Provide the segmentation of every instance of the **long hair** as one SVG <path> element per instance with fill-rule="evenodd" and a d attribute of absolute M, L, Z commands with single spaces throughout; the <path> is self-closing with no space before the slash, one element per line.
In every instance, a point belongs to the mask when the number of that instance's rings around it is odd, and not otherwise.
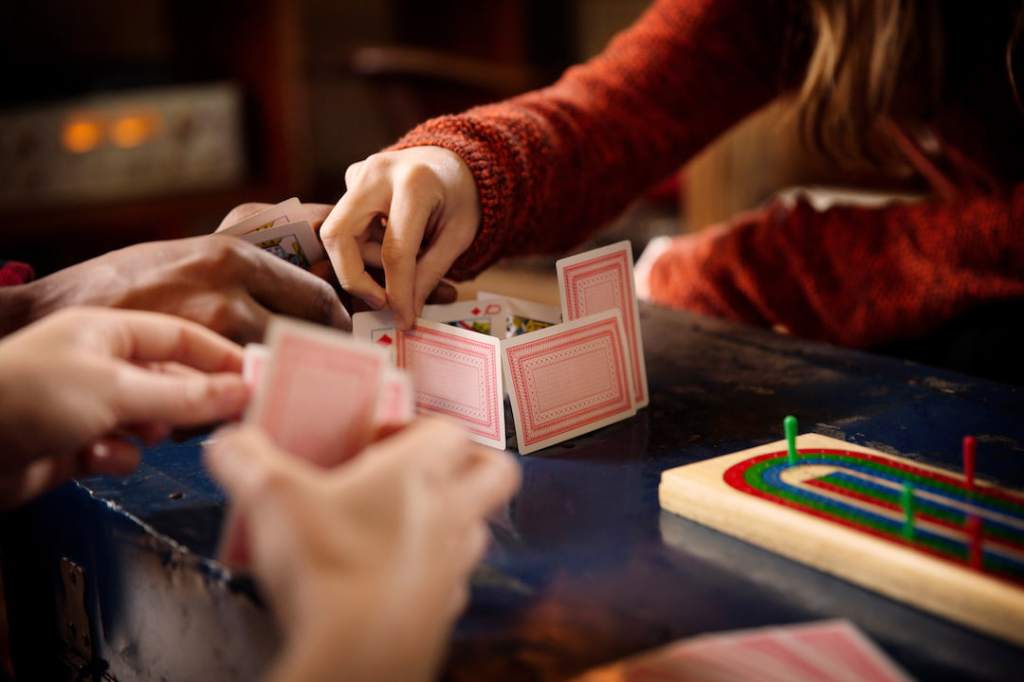
<path fill-rule="evenodd" d="M 816 37 L 798 100 L 799 124 L 803 141 L 809 148 L 845 165 L 883 166 L 897 161 L 898 155 L 880 132 L 880 126 L 908 96 L 914 100 L 916 113 L 926 115 L 939 105 L 944 71 L 944 42 L 941 3 L 934 0 L 807 0 Z M 1016 44 L 1021 32 L 1022 12 L 1018 11 L 1006 52 L 1007 77 L 1016 96 L 1017 90 L 1013 65 Z"/>
<path fill-rule="evenodd" d="M 919 95 L 929 101 L 937 97 L 941 81 L 942 55 L 942 32 L 932 2 L 919 3 L 914 0 L 808 0 L 816 38 L 799 96 L 800 127 L 804 143 L 810 148 L 846 165 L 883 165 L 891 160 L 895 153 L 883 143 L 878 133 L 878 122 L 891 114 L 900 76 L 914 66 L 928 65 Z"/>

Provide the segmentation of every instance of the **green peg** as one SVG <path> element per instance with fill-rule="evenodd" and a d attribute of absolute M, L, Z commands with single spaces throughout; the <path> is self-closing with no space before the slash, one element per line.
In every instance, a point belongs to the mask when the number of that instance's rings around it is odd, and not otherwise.
<path fill-rule="evenodd" d="M 784 431 L 787 442 L 788 456 L 788 464 L 792 466 L 797 463 L 796 436 L 797 438 L 798 425 L 796 417 L 790 415 L 785 417 L 784 422 Z"/>
<path fill-rule="evenodd" d="M 905 483 L 901 492 L 901 504 L 904 514 L 904 522 L 902 530 L 902 534 L 905 539 L 910 540 L 914 538 L 914 525 L 915 503 L 913 489 L 909 483 Z"/>

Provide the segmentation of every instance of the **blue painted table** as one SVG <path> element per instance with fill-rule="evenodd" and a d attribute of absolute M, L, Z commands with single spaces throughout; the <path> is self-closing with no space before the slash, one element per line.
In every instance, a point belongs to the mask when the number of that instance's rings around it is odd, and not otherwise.
<path fill-rule="evenodd" d="M 961 436 L 973 432 L 979 439 L 978 474 L 1024 489 L 1024 391 L 900 361 L 802 341 L 646 306 L 642 311 L 652 397 L 650 407 L 628 421 L 522 459 L 524 488 L 494 525 L 495 545 L 474 577 L 472 604 L 458 624 L 444 677 L 453 680 L 554 680 L 630 653 L 703 632 L 839 617 L 851 619 L 915 676 L 928 680 L 1021 679 L 1024 651 L 973 632 L 666 513 L 658 507 L 657 485 L 663 469 L 779 439 L 783 415 L 798 414 L 802 428 L 957 469 Z M 30 637 L 53 636 L 52 612 L 37 606 L 55 582 L 61 556 L 83 566 L 95 664 L 116 679 L 246 680 L 264 669 L 278 642 L 273 624 L 248 581 L 228 577 L 213 560 L 225 501 L 199 465 L 199 440 L 151 448 L 137 474 L 123 480 L 96 478 L 65 487 L 19 513 L 5 526 L 4 561 L 15 647 L 24 650 Z"/>

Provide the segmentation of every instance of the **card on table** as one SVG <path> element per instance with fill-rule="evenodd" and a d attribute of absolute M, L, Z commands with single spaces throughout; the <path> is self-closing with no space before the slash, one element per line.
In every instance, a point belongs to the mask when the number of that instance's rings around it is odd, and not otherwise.
<path fill-rule="evenodd" d="M 628 349 L 619 310 L 614 308 L 587 317 L 505 340 L 502 344 L 504 374 L 514 416 L 519 453 L 526 454 L 569 439 L 634 415 L 636 411 Z"/>
<path fill-rule="evenodd" d="M 487 301 L 498 300 L 504 303 L 506 311 L 506 319 L 505 332 L 502 338 L 517 336 L 558 324 L 562 321 L 562 311 L 556 307 L 485 291 L 479 291 L 476 298 L 480 301 Z"/>
<path fill-rule="evenodd" d="M 710 634 L 683 640 L 611 665 L 592 670 L 577 678 L 573 682 L 628 682 L 644 680 L 707 682 L 746 680 L 753 682 L 907 682 L 911 679 L 851 623 L 839 620 Z"/>
<path fill-rule="evenodd" d="M 458 422 L 467 429 L 474 440 L 497 449 L 505 449 L 505 428 L 501 373 L 500 341 L 494 337 L 433 321 L 418 319 L 412 330 L 396 332 L 396 365 L 409 371 L 412 377 L 417 411 L 442 415 Z"/>
<path fill-rule="evenodd" d="M 247 218 L 219 231 L 218 234 L 237 236 L 242 236 L 273 227 L 306 220 L 299 199 L 294 197 L 255 213 Z"/>
<path fill-rule="evenodd" d="M 279 447 L 321 466 L 330 467 L 338 464 L 359 452 L 369 441 L 388 362 L 387 354 L 373 345 L 355 341 L 347 335 L 304 323 L 274 318 L 266 335 L 271 357 L 264 370 L 262 380 L 245 419 L 259 425 Z"/>
<path fill-rule="evenodd" d="M 633 273 L 632 249 L 629 241 L 624 241 L 558 260 L 556 266 L 561 297 L 563 318 L 567 321 L 575 320 L 595 313 L 614 308 L 620 311 L 629 349 L 634 398 L 637 408 L 645 407 L 649 402 L 648 388 L 644 352 Z"/>
<path fill-rule="evenodd" d="M 279 225 L 241 235 L 240 238 L 250 242 L 273 255 L 304 269 L 308 270 L 311 264 L 326 259 L 327 256 L 316 234 L 307 221 L 300 221 L 283 225 Z"/>
<path fill-rule="evenodd" d="M 456 327 L 501 338 L 504 334 L 505 316 L 505 306 L 503 301 L 464 301 L 450 304 L 424 306 L 421 317 L 427 320 L 444 323 Z M 354 314 L 352 318 L 353 326 L 353 334 L 355 338 L 366 340 L 393 351 L 396 335 L 393 312 L 388 311 L 368 311 Z"/>

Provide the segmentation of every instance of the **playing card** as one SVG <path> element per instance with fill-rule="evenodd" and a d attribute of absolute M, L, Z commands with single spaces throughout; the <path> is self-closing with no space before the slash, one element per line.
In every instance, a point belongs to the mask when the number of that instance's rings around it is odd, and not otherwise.
<path fill-rule="evenodd" d="M 502 341 L 502 350 L 506 383 L 514 414 L 519 452 L 526 454 L 634 415 L 636 411 L 633 400 L 631 369 L 619 309 L 611 309 L 597 314 Z"/>
<path fill-rule="evenodd" d="M 223 234 L 241 237 L 248 234 L 273 227 L 298 222 L 306 219 L 298 199 L 294 197 L 260 211 L 237 223 L 218 231 L 218 234 Z"/>
<path fill-rule="evenodd" d="M 421 314 L 423 319 L 439 322 L 499 338 L 503 338 L 505 334 L 506 318 L 504 302 L 499 300 L 484 301 L 474 300 L 472 301 L 462 301 L 449 304 L 425 305 Z"/>
<path fill-rule="evenodd" d="M 814 661 L 837 679 L 846 682 L 876 681 L 881 682 L 909 682 L 910 678 L 901 670 L 872 642 L 859 630 L 847 621 L 834 620 L 785 628 L 779 634 L 787 638 L 786 644 L 792 646 L 807 660 Z"/>
<path fill-rule="evenodd" d="M 478 301 L 487 302 L 496 300 L 504 303 L 506 314 L 505 334 L 503 338 L 517 336 L 558 324 L 562 321 L 562 314 L 559 308 L 521 299 L 484 291 L 480 291 L 476 294 Z"/>
<path fill-rule="evenodd" d="M 311 226 L 306 220 L 282 225 L 278 225 L 240 235 L 241 238 L 278 257 L 302 268 L 308 270 L 311 264 L 327 258 L 325 251 Z"/>
<path fill-rule="evenodd" d="M 500 341 L 494 337 L 419 318 L 411 330 L 398 332 L 395 345 L 397 366 L 408 370 L 412 377 L 418 411 L 446 416 L 462 424 L 476 441 L 500 449 L 505 449 L 505 428 L 501 378 Z"/>
<path fill-rule="evenodd" d="M 620 311 L 628 345 L 632 376 L 634 400 L 638 408 L 646 407 L 649 400 L 645 361 L 633 272 L 632 250 L 628 240 L 558 260 L 556 266 L 560 290 L 563 317 L 566 321 L 575 320 L 595 313 L 614 308 Z"/>
<path fill-rule="evenodd" d="M 389 311 L 367 311 L 355 313 L 352 317 L 352 336 L 357 339 L 367 341 L 381 348 L 387 352 L 389 358 L 393 364 L 395 360 L 394 347 L 396 336 L 396 330 L 394 322 L 394 315 Z"/>
<path fill-rule="evenodd" d="M 827 622 L 769 627 L 705 635 L 677 642 L 586 673 L 574 682 L 637 682 L 651 680 L 691 682 L 712 682 L 738 680 L 758 682 L 905 682 L 911 679 L 855 627 L 844 621 Z"/>
<path fill-rule="evenodd" d="M 359 452 L 368 443 L 388 360 L 385 353 L 372 345 L 358 342 L 344 334 L 316 326 L 274 318 L 266 337 L 271 356 L 245 421 L 258 424 L 280 448 L 321 466 L 330 467 L 338 464 Z"/>
<path fill-rule="evenodd" d="M 415 418 L 415 396 L 411 378 L 408 373 L 393 367 L 387 367 L 385 373 L 374 419 L 374 423 L 377 430 L 386 429 L 393 429 L 406 425 Z"/>
<path fill-rule="evenodd" d="M 269 358 L 269 348 L 263 344 L 255 343 L 249 343 L 244 347 L 242 376 L 243 380 L 250 389 L 254 391 L 259 387 L 264 369 Z"/>

